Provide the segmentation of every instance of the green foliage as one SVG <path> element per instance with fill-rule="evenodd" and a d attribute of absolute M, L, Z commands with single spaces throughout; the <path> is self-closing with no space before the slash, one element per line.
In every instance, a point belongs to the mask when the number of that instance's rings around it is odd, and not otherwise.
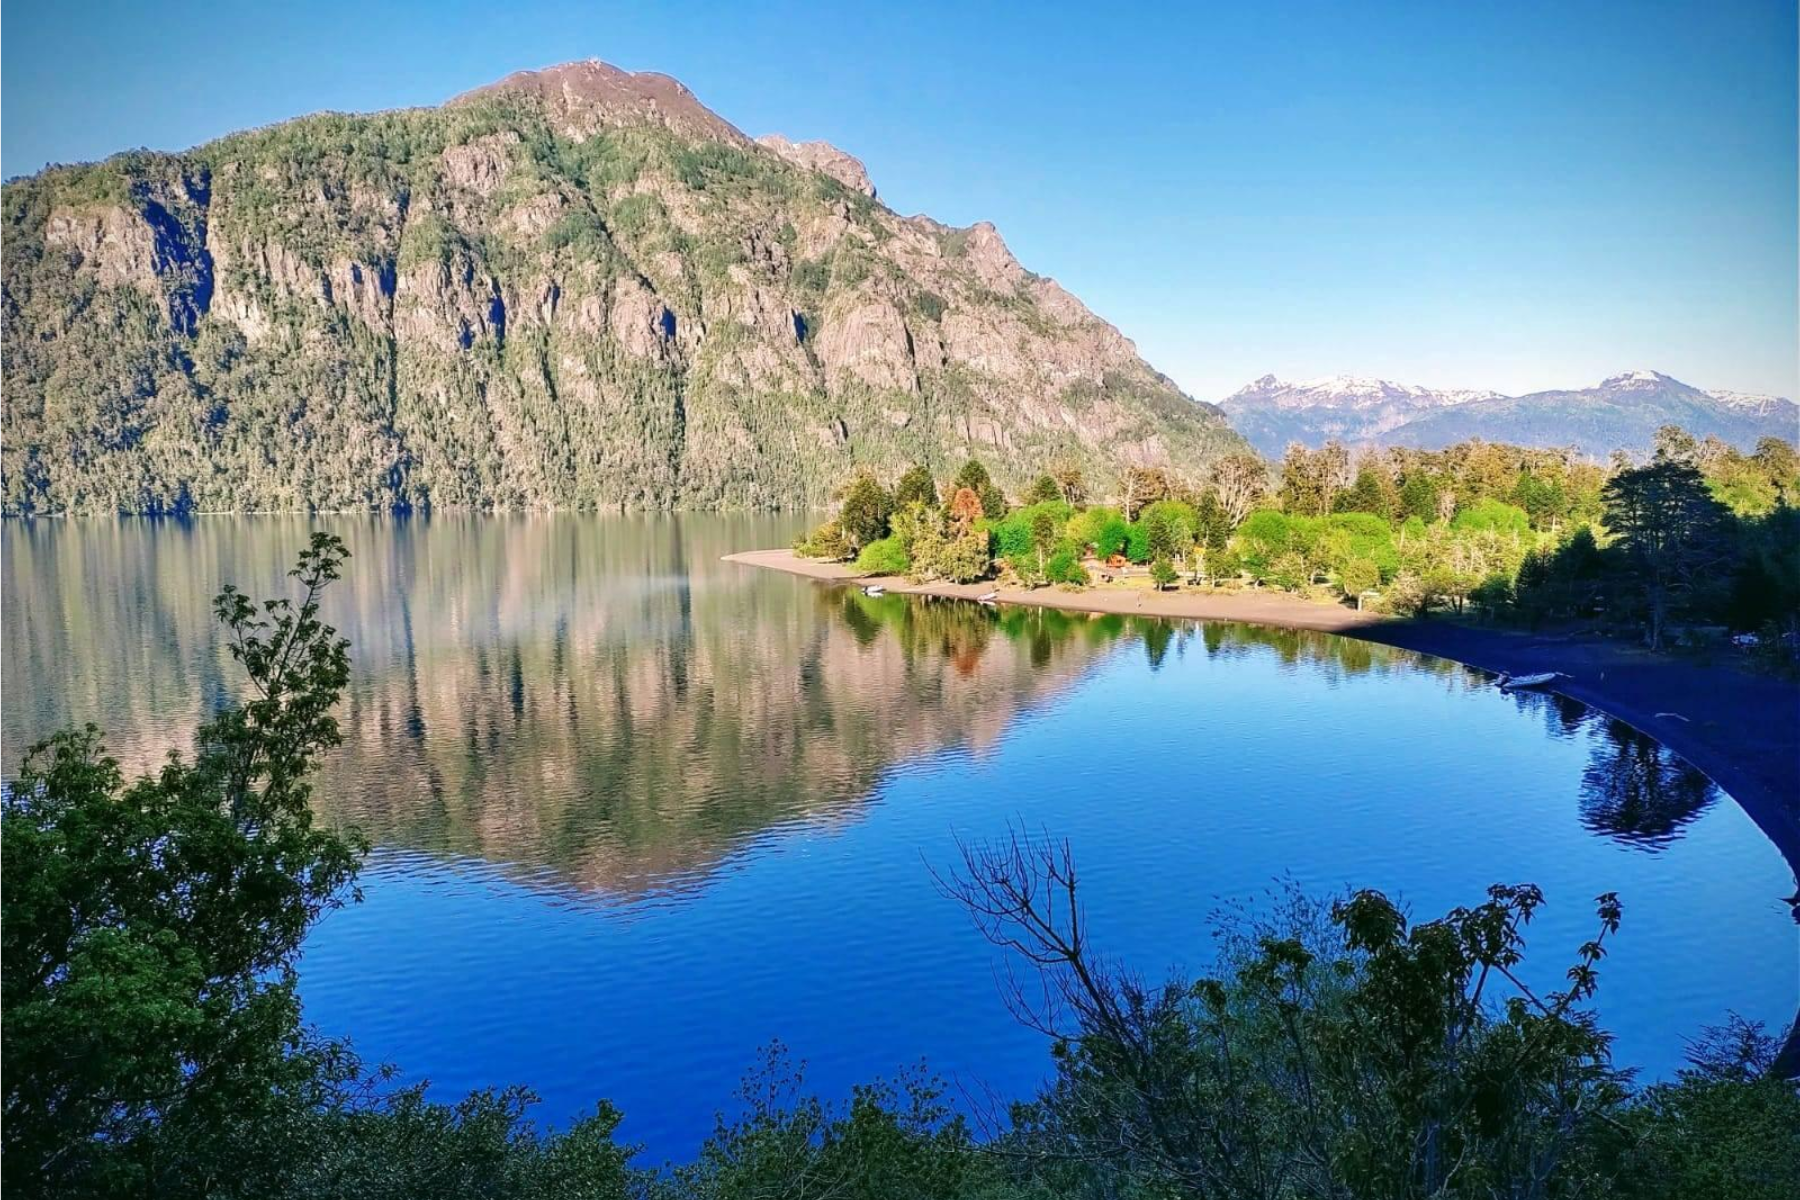
<path fill-rule="evenodd" d="M 1072 543 L 1061 543 L 1046 560 L 1045 573 L 1046 582 L 1070 586 L 1085 586 L 1090 582 L 1087 570 L 1082 564 L 1079 550 Z"/>
<path fill-rule="evenodd" d="M 1625 1158 L 1624 1195 L 1677 1196 L 1694 1200 L 1780 1200 L 1800 1194 L 1800 1089 L 1772 1072 L 1777 1044 L 1757 1026 L 1735 1017 L 1727 1025 L 1707 1031 L 1690 1052 L 1690 1063 L 1673 1081 L 1651 1084 L 1629 1106 L 1622 1121 L 1635 1143 Z"/>
<path fill-rule="evenodd" d="M 1403 516 L 1429 522 L 1437 519 L 1440 487 L 1432 476 L 1421 470 L 1409 472 L 1400 488 L 1400 512 Z"/>
<path fill-rule="evenodd" d="M 1272 509 L 1263 509 L 1251 513 L 1237 530 L 1235 541 L 1246 569 L 1259 576 L 1269 572 L 1275 562 L 1288 552 L 1293 536 L 1292 522 L 1286 514 Z"/>
<path fill-rule="evenodd" d="M 333 709 L 348 677 L 347 644 L 319 620 L 319 600 L 347 555 L 337 538 L 318 533 L 293 572 L 303 596 L 254 604 L 228 586 L 214 603 L 233 655 L 249 677 L 253 699 L 224 711 L 198 731 L 193 759 L 172 758 L 157 774 L 127 783 L 94 729 L 64 733 L 30 750 L 9 793 L 3 817 L 4 892 L 4 1173 L 9 1190 L 175 1192 L 229 1161 L 229 1148 L 209 1139 L 273 1116 L 291 1095 L 304 1092 L 333 1052 L 302 1037 L 293 963 L 303 936 L 322 912 L 339 904 L 359 862 L 362 842 L 314 826 L 307 784 L 319 754 L 340 741 Z"/>
<path fill-rule="evenodd" d="M 1734 552 L 1730 513 L 1712 497 L 1698 468 L 1678 458 L 1665 456 L 1645 467 L 1621 472 L 1608 481 L 1604 492 L 1607 526 L 1617 539 L 1621 567 L 1635 584 L 1630 594 L 1641 600 L 1646 639 L 1651 648 L 1659 648 L 1667 621 L 1677 606 L 1690 600 L 1697 591 L 1723 583 L 1718 574 Z"/>
<path fill-rule="evenodd" d="M 1194 541 L 1199 522 L 1198 515 L 1193 505 L 1181 500 L 1163 499 L 1150 504 L 1143 509 L 1138 523 L 1142 528 L 1146 552 L 1150 558 L 1162 557 L 1173 560 L 1186 555 Z"/>
<path fill-rule="evenodd" d="M 1151 563 L 1150 576 L 1153 586 L 1159 591 L 1164 590 L 1178 581 L 1179 575 L 1171 559 L 1165 556 L 1159 556 Z"/>
<path fill-rule="evenodd" d="M 1035 551 L 1038 545 L 1034 532 L 1039 518 L 1048 518 L 1059 535 L 1073 515 L 1071 508 L 1059 498 L 1037 502 L 1010 512 L 994 524 L 995 552 L 998 556 L 1009 558 Z"/>
<path fill-rule="evenodd" d="M 979 528 L 971 528 L 965 531 L 948 536 L 930 564 L 935 574 L 956 583 L 966 583 L 985 578 L 991 573 L 993 559 L 989 532 Z"/>
<path fill-rule="evenodd" d="M 856 549 L 844 533 L 838 520 L 832 519 L 823 523 L 812 531 L 796 540 L 793 548 L 799 556 L 821 559 L 827 561 L 842 561 L 850 558 L 856 553 Z"/>
<path fill-rule="evenodd" d="M 1497 499 L 1487 498 L 1460 510 L 1452 520 L 1452 528 L 1460 532 L 1494 532 L 1523 538 L 1531 532 L 1531 520 L 1525 510 Z"/>
<path fill-rule="evenodd" d="M 1390 520 L 1401 505 L 1399 493 L 1388 473 L 1365 465 L 1358 471 L 1351 487 L 1337 496 L 1334 501 L 1334 511 L 1342 513 L 1357 512 L 1372 514 Z"/>
<path fill-rule="evenodd" d="M 855 561 L 856 570 L 864 574 L 875 575 L 904 575 L 910 572 L 912 565 L 905 546 L 898 537 L 885 537 L 868 543 L 862 548 Z"/>
<path fill-rule="evenodd" d="M 1062 1195 L 1235 1196 L 1544 1197 L 1786 1194 L 1800 1166 L 1795 1084 L 1763 1075 L 1773 1044 L 1744 1031 L 1706 1066 L 1634 1097 L 1591 1013 L 1601 963 L 1622 912 L 1611 894 L 1597 900 L 1597 935 L 1578 950 L 1561 991 L 1539 992 L 1529 986 L 1524 932 L 1544 898 L 1533 886 L 1495 886 L 1484 903 L 1418 923 L 1380 893 L 1361 890 L 1328 905 L 1294 893 L 1270 918 L 1229 918 L 1218 933 L 1220 969 L 1212 976 L 1153 984 L 1108 964 L 1088 943 L 1068 849 L 1018 838 L 964 850 L 964 866 L 947 885 L 992 940 L 1022 955 L 1039 973 L 1048 1005 L 1027 1015 L 1055 1033 L 1056 1077 L 1034 1102 L 1016 1107 L 1014 1128 L 999 1145 L 1017 1173 Z"/>
<path fill-rule="evenodd" d="M 1152 553 L 1149 529 L 1141 522 L 1133 522 L 1126 527 L 1126 538 L 1123 552 L 1128 561 L 1136 565 L 1143 565 L 1149 561 Z"/>
<path fill-rule="evenodd" d="M 961 468 L 953 481 L 950 490 L 952 494 L 964 488 L 971 490 L 980 498 L 983 512 L 990 520 L 998 520 L 1007 514 L 1008 505 L 1004 495 L 992 480 L 986 468 L 979 460 L 970 459 Z"/>
<path fill-rule="evenodd" d="M 1346 597 L 1356 598 L 1377 588 L 1382 581 L 1382 573 L 1377 564 L 1368 558 L 1356 557 L 1345 562 L 1338 572 L 1339 584 Z"/>
<path fill-rule="evenodd" d="M 858 472 L 847 488 L 840 506 L 838 524 L 852 549 L 858 549 L 888 535 L 890 519 L 895 507 L 894 497 L 875 478 L 871 472 Z"/>
<path fill-rule="evenodd" d="M 1103 562 L 1115 555 L 1124 553 L 1129 536 L 1129 525 L 1117 509 L 1104 506 L 1093 506 L 1074 516 L 1067 527 L 1068 536 L 1079 545 L 1091 547 L 1094 556 Z"/>
<path fill-rule="evenodd" d="M 929 469 L 922 465 L 915 465 L 901 476 L 894 489 L 894 499 L 896 510 L 914 503 L 935 507 L 939 502 L 936 486 Z"/>
<path fill-rule="evenodd" d="M 1022 503 L 1028 505 L 1063 500 L 1062 491 L 1055 478 L 1048 474 L 1039 474 L 1022 497 Z"/>

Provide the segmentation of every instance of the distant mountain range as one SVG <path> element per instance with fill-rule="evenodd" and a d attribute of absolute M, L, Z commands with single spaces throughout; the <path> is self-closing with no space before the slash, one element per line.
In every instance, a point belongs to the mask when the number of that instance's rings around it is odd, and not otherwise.
<path fill-rule="evenodd" d="M 1220 402 L 1232 425 L 1265 455 L 1279 456 L 1290 441 L 1316 447 L 1328 440 L 1436 449 L 1473 437 L 1541 447 L 1571 446 L 1598 457 L 1617 449 L 1646 453 L 1659 426 L 1676 423 L 1700 439 L 1710 435 L 1747 450 L 1766 435 L 1794 441 L 1800 432 L 1800 407 L 1783 397 L 1699 389 L 1656 371 L 1632 371 L 1609 378 L 1592 387 L 1509 396 L 1487 390 L 1439 390 L 1346 376 L 1290 384 L 1267 374 Z"/>

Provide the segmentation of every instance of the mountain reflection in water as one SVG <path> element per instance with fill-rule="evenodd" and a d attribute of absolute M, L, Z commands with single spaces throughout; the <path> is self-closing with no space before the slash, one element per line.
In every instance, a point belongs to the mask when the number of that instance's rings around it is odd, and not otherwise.
<path fill-rule="evenodd" d="M 1591 896 L 1619 890 L 1626 917 L 1600 996 L 1623 1061 L 1664 1073 L 1680 1060 L 1684 1038 L 1733 1009 L 1777 1023 L 1793 1014 L 1792 945 L 1780 855 L 1702 776 L 1635 732 L 1555 695 L 1500 695 L 1485 676 L 1440 659 L 1318 633 L 866 595 L 719 561 L 730 550 L 787 543 L 803 520 L 760 517 L 435 517 L 401 522 L 353 518 L 10 522 L 1 528 L 5 763 L 57 726 L 93 720 L 129 770 L 149 769 L 240 685 L 208 607 L 222 583 L 273 595 L 314 523 L 344 535 L 353 556 L 325 614 L 352 643 L 353 678 L 340 712 L 345 744 L 328 756 L 314 795 L 325 820 L 362 826 L 374 843 L 361 903 L 330 915 L 307 942 L 300 985 L 310 1020 L 447 1091 L 528 1081 L 557 1122 L 608 1095 L 657 1154 L 688 1151 L 761 1043 L 780 1036 L 812 1063 L 817 1086 L 834 1092 L 920 1057 L 972 1085 L 1020 1095 L 1043 1074 L 1044 1046 L 1012 1023 L 993 988 L 994 954 L 929 884 L 962 835 L 980 839 L 1019 821 L 1072 839 L 1098 940 L 1144 971 L 1205 966 L 1207 913 L 1286 874 L 1311 891 L 1359 884 L 1398 891 L 1423 914 L 1476 900 L 1491 882 L 1539 882 L 1551 899 L 1531 932 L 1550 985 L 1591 930 Z"/>

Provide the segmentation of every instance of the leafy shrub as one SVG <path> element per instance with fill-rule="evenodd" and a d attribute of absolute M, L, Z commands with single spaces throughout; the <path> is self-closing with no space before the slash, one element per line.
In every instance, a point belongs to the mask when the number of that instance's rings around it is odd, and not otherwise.
<path fill-rule="evenodd" d="M 886 537 L 871 542 L 864 546 L 855 561 L 855 567 L 860 573 L 878 575 L 904 575 L 910 571 L 912 564 L 906 548 L 897 537 Z"/>
<path fill-rule="evenodd" d="M 827 561 L 840 561 L 850 558 L 855 551 L 845 536 L 838 522 L 834 519 L 822 524 L 809 534 L 802 537 L 794 545 L 795 552 L 803 557 L 815 558 Z"/>
<path fill-rule="evenodd" d="M 1073 544 L 1063 543 L 1049 558 L 1046 563 L 1045 575 L 1048 583 L 1077 586 L 1085 586 L 1089 581 L 1088 572 L 1081 562 L 1078 549 Z"/>

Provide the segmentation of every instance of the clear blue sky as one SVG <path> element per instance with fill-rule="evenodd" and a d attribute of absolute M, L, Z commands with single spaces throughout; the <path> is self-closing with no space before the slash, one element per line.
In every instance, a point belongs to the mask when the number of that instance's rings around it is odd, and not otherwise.
<path fill-rule="evenodd" d="M 1064 282 L 1195 396 L 1214 400 L 1266 371 L 1293 379 L 1341 372 L 1510 391 L 1583 384 L 1625 369 L 1657 368 L 1702 386 L 1800 394 L 1796 261 L 1796 20 L 1793 0 L 1696 3 L 1235 3 L 1227 5 L 906 3 L 881 5 L 604 3 L 93 3 L 11 0 L 0 33 L 0 166 L 8 176 L 137 146 L 172 149 L 305 112 L 430 104 L 519 68 L 587 57 L 673 74 L 744 131 L 827 139 L 862 158 L 889 205 L 959 224 L 992 219 L 1026 266 Z"/>

